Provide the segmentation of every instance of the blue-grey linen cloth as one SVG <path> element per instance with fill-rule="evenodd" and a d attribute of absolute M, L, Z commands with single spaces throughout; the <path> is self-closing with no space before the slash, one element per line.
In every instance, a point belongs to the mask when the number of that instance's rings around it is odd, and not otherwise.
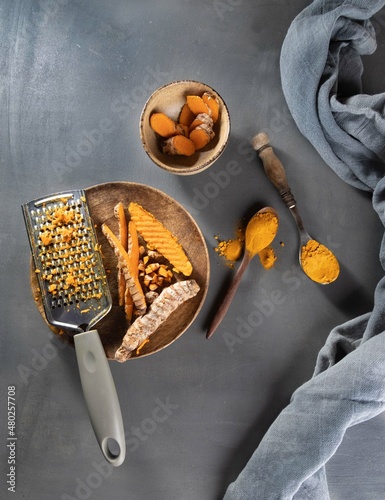
<path fill-rule="evenodd" d="M 281 72 L 282 86 L 288 106 L 299 129 L 313 145 L 325 161 L 343 180 L 359 189 L 372 192 L 373 206 L 385 227 L 385 93 L 372 96 L 362 93 L 361 79 L 363 68 L 360 56 L 373 53 L 376 48 L 376 36 L 370 18 L 385 5 L 385 0 L 315 0 L 298 15 L 290 26 L 281 51 Z M 347 428 L 376 416 L 385 409 L 385 276 L 376 286 L 373 311 L 351 320 L 333 329 L 318 356 L 313 377 L 293 393 L 290 403 L 281 413 L 266 434 L 244 469 L 227 490 L 224 500 L 311 500 L 329 500 L 325 465 L 335 452 L 342 440 Z M 382 266 L 385 270 L 385 238 L 378 253 Z"/>

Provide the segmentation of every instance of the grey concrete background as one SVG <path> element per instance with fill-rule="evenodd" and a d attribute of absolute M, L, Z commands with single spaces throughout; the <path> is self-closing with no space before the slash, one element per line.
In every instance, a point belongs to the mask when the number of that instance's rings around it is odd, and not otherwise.
<path fill-rule="evenodd" d="M 1 498 L 37 500 L 77 499 L 108 500 L 219 500 L 232 480 L 239 474 L 271 423 L 288 402 L 293 391 L 311 376 L 318 351 L 333 327 L 372 308 L 374 286 L 382 275 L 378 254 L 383 229 L 372 207 L 370 196 L 348 186 L 338 178 L 300 134 L 288 112 L 280 86 L 279 59 L 281 45 L 291 21 L 309 2 L 301 0 L 209 0 L 125 0 L 1 0 L 0 102 L 1 214 L 0 223 L 1 335 L 0 437 L 1 441 Z M 185 206 L 194 217 L 206 238 L 211 260 L 211 279 L 208 297 L 195 323 L 178 341 L 156 355 L 122 364 L 110 363 L 124 415 L 128 447 L 126 462 L 113 472 L 99 468 L 103 460 L 88 419 L 80 386 L 74 350 L 55 340 L 36 309 L 29 287 L 29 249 L 20 207 L 26 201 L 55 191 L 89 186 L 114 180 L 135 181 L 159 188 Z M 174 176 L 154 167 L 142 149 L 138 131 L 140 112 L 151 91 L 175 79 L 197 79 L 215 88 L 227 102 L 232 121 L 231 139 L 225 153 L 211 169 L 192 177 Z M 278 257 L 275 267 L 267 272 L 254 260 L 221 327 L 208 342 L 204 334 L 223 286 L 233 273 L 215 253 L 215 235 L 231 239 L 241 220 L 258 206 L 273 205 L 279 212 L 281 221 L 275 247 Z M 327 467 L 332 500 L 385 499 L 385 416 L 381 416 L 349 430 L 341 446 Z M 268 132 L 284 165 L 305 224 L 311 235 L 331 247 L 339 258 L 342 270 L 338 282 L 324 288 L 305 279 L 297 264 L 298 241 L 294 223 L 249 146 L 250 138 L 261 129 Z M 368 93 L 384 91 L 385 12 L 374 18 L 379 40 L 377 53 L 365 59 L 364 90 Z M 7 493 L 7 386 L 15 386 L 17 406 L 16 493 Z M 243 339 L 237 334 L 238 323 L 256 309 L 262 313 L 261 324 Z M 168 404 L 164 421 L 154 424 L 153 411 Z M 89 137 L 108 122 L 110 129 L 91 144 Z M 230 162 L 238 162 L 237 175 L 225 176 Z M 272 305 L 271 294 L 279 289 L 282 303 Z M 238 338 L 233 346 L 225 339 Z"/>

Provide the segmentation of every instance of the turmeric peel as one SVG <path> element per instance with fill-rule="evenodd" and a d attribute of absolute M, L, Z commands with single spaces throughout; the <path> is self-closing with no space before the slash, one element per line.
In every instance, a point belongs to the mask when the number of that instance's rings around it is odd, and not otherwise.
<path fill-rule="evenodd" d="M 213 129 L 205 124 L 201 124 L 192 130 L 189 137 L 195 145 L 195 150 L 199 150 L 205 147 L 211 140 L 215 135 Z"/>
<path fill-rule="evenodd" d="M 336 280 L 340 271 L 340 267 L 337 259 L 331 251 L 325 246 L 315 240 L 309 240 L 306 245 L 302 246 L 301 251 L 301 261 L 302 267 L 306 275 L 315 282 L 322 284 L 327 284 Z"/>
<path fill-rule="evenodd" d="M 191 131 L 197 127 L 203 124 L 211 128 L 213 127 L 213 123 L 214 123 L 211 117 L 206 113 L 202 113 L 197 115 L 196 116 L 191 124 L 190 123 L 189 130 Z"/>
<path fill-rule="evenodd" d="M 211 112 L 210 116 L 215 124 L 219 117 L 219 101 L 216 96 L 208 92 L 206 92 L 202 95 L 202 99 L 206 105 L 207 105 Z"/>

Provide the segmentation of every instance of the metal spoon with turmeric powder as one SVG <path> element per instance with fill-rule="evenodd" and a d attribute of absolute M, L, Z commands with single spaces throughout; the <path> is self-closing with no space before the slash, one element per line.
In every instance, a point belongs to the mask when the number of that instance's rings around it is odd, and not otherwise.
<path fill-rule="evenodd" d="M 250 220 L 246 226 L 245 237 L 245 249 L 243 258 L 239 267 L 212 321 L 207 333 L 206 338 L 211 337 L 223 319 L 228 310 L 238 288 L 242 277 L 251 260 L 272 242 L 276 235 L 278 228 L 278 214 L 272 207 L 265 207 L 257 212 Z"/>
<path fill-rule="evenodd" d="M 321 284 L 329 284 L 336 280 L 339 274 L 340 270 L 339 262 L 333 253 L 325 246 L 312 238 L 305 229 L 297 208 L 295 199 L 287 182 L 284 168 L 281 162 L 275 154 L 270 143 L 268 135 L 262 132 L 256 135 L 252 140 L 252 145 L 262 160 L 265 172 L 267 176 L 276 188 L 285 204 L 291 213 L 296 223 L 299 233 L 300 240 L 299 257 L 299 261 L 302 268 L 306 275 L 312 280 Z"/>

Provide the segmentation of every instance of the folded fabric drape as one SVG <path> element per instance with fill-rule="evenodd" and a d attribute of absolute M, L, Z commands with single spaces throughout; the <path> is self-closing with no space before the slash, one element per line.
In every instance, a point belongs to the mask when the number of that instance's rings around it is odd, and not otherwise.
<path fill-rule="evenodd" d="M 372 54 L 376 48 L 376 35 L 370 18 L 385 5 L 385 0 L 315 0 L 297 16 L 291 25 L 282 46 L 280 66 L 283 91 L 290 111 L 300 131 L 341 179 L 359 189 L 371 192 L 373 207 L 385 227 L 385 93 L 371 96 L 362 93 L 362 55 Z M 283 410 L 266 434 L 244 469 L 227 490 L 224 500 L 329 500 L 325 463 L 335 454 L 348 427 L 372 418 L 385 410 L 385 276 L 376 286 L 373 310 L 333 329 L 318 356 L 313 377 L 294 392 L 289 405 Z M 379 251 L 380 262 L 385 270 L 385 237 Z"/>

